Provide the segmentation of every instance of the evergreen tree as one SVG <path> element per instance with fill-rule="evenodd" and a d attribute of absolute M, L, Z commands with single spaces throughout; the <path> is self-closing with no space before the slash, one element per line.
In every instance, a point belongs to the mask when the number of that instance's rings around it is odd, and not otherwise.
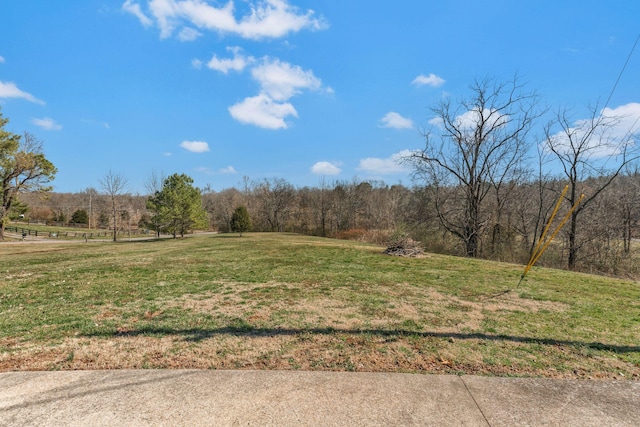
<path fill-rule="evenodd" d="M 231 227 L 232 231 L 239 233 L 241 238 L 243 232 L 250 231 L 252 227 L 250 216 L 245 206 L 240 206 L 235 209 L 232 215 L 231 222 Z"/>
<path fill-rule="evenodd" d="M 174 239 L 178 234 L 182 235 L 194 228 L 206 228 L 208 224 L 208 218 L 202 204 L 202 198 L 200 190 L 192 185 L 194 180 L 185 174 L 173 174 L 164 180 L 162 189 L 150 196 L 147 202 L 147 207 L 151 212 L 150 225 L 158 234 L 162 231 L 173 234 Z"/>
<path fill-rule="evenodd" d="M 88 215 L 86 210 L 82 209 L 78 209 L 73 213 L 71 218 L 71 222 L 77 224 L 88 224 Z"/>
<path fill-rule="evenodd" d="M 17 220 L 26 218 L 29 207 L 27 204 L 23 203 L 18 200 L 14 200 L 14 201 L 9 211 L 9 216 L 8 214 L 10 220 Z"/>

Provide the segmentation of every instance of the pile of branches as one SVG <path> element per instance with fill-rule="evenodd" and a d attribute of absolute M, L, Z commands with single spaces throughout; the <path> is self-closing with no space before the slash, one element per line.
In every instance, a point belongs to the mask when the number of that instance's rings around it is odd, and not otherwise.
<path fill-rule="evenodd" d="M 403 237 L 390 242 L 387 248 L 383 253 L 387 255 L 395 256 L 410 257 L 416 257 L 424 255 L 424 249 L 420 245 L 420 244 L 409 237 Z"/>

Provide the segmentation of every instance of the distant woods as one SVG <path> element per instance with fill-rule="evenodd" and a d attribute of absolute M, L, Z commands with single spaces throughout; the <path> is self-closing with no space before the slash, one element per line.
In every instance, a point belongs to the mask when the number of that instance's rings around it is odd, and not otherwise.
<path fill-rule="evenodd" d="M 200 228 L 224 233 L 238 231 L 238 207 L 245 207 L 251 221 L 251 230 L 263 232 L 290 232 L 335 238 L 354 239 L 386 245 L 391 236 L 400 232 L 420 241 L 427 251 L 464 256 L 468 254 L 466 244 L 443 227 L 438 211 L 438 200 L 429 186 L 388 185 L 380 181 L 363 181 L 359 180 L 324 182 L 319 186 L 296 188 L 282 178 L 245 182 L 244 188 L 202 192 L 201 200 L 209 222 L 198 224 Z M 640 170 L 626 169 L 581 213 L 582 226 L 576 230 L 577 256 L 574 268 L 611 274 L 640 276 L 638 259 L 640 231 Z M 501 261 L 526 263 L 538 236 L 566 182 L 560 179 L 543 179 L 510 183 L 509 196 L 502 204 L 494 198 L 483 209 L 483 227 L 479 230 L 477 256 Z M 89 211 L 92 227 L 112 228 L 112 198 L 89 189 L 80 193 L 51 193 L 47 201 L 30 194 L 22 195 L 21 199 L 28 207 L 26 218 L 31 221 L 54 221 L 59 218 L 72 218 L 77 210 Z M 154 213 L 147 208 L 148 196 L 124 194 L 118 198 L 118 211 L 127 212 L 127 216 L 117 215 L 117 227 L 124 231 L 130 226 L 143 229 L 153 222 Z M 565 227 L 538 263 L 545 266 L 567 267 L 569 252 L 569 228 Z M 579 190 L 588 194 L 608 181 L 610 176 L 587 178 L 577 183 Z M 452 186 L 439 196 L 448 200 L 459 197 L 460 187 Z M 568 210 L 568 203 L 564 203 L 559 216 Z"/>
<path fill-rule="evenodd" d="M 447 96 L 432 109 L 431 127 L 423 132 L 423 146 L 403 159 L 413 172 L 413 186 L 389 185 L 381 181 L 339 180 L 329 182 L 324 178 L 314 187 L 296 187 L 283 178 L 252 180 L 245 177 L 240 187 L 217 191 L 193 188 L 193 180 L 186 175 L 152 176 L 147 186 L 148 195 L 130 195 L 108 185 L 110 174 L 102 182 L 102 192 L 91 188 L 76 194 L 52 193 L 47 201 L 30 194 L 21 195 L 21 208 L 29 207 L 24 215 L 26 220 L 57 221 L 73 217 L 78 209 L 86 210 L 90 226 L 115 229 L 132 226 L 160 233 L 182 234 L 198 229 L 243 233 L 247 231 L 290 232 L 336 238 L 357 239 L 385 245 L 391 236 L 405 235 L 420 242 L 426 251 L 512 262 L 526 263 L 535 247 L 565 186 L 570 186 L 561 203 L 557 218 L 562 218 L 584 193 L 584 198 L 537 264 L 640 278 L 640 172 L 637 127 L 623 128 L 625 118 L 612 116 L 609 109 L 592 107 L 585 118 L 567 109 L 559 109 L 551 114 L 540 109 L 538 95 L 515 78 L 507 83 L 485 78 L 472 83 L 468 97 L 454 101 Z"/>

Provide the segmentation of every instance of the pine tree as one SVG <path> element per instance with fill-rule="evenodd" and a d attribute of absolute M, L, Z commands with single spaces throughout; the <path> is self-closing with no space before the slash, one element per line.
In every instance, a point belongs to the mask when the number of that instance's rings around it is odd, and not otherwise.
<path fill-rule="evenodd" d="M 178 233 L 182 236 L 192 228 L 206 228 L 208 224 L 208 218 L 202 204 L 202 198 L 200 190 L 192 185 L 194 180 L 185 174 L 173 174 L 164 180 L 163 187 L 148 199 L 147 208 L 154 214 L 149 221 L 157 232 L 163 231 L 172 233 L 175 239 Z"/>
<path fill-rule="evenodd" d="M 232 231 L 239 233 L 241 238 L 243 232 L 250 231 L 252 227 L 250 216 L 245 206 L 240 206 L 235 209 L 232 215 L 231 222 L 231 227 Z"/>
<path fill-rule="evenodd" d="M 73 213 L 71 218 L 71 222 L 77 224 L 88 224 L 88 216 L 87 211 L 83 209 L 78 209 L 80 210 L 77 210 Z"/>

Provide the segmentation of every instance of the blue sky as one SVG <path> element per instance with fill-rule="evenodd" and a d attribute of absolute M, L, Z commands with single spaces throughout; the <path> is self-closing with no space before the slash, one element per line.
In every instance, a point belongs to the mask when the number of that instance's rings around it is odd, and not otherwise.
<path fill-rule="evenodd" d="M 422 132 L 434 116 L 430 111 L 445 95 L 456 99 L 469 94 L 468 86 L 476 79 L 488 76 L 507 81 L 517 73 L 549 108 L 571 107 L 578 121 L 588 106 L 606 100 L 639 34 L 640 1 L 453 1 L 401 0 L 393 1 L 227 0 L 22 0 L 4 2 L 0 8 L 0 106 L 12 133 L 28 131 L 43 141 L 46 155 L 60 169 L 53 186 L 56 192 L 74 192 L 96 186 L 109 169 L 128 178 L 130 191 L 142 193 L 152 172 L 187 173 L 200 188 L 208 184 L 217 190 L 239 185 L 242 179 L 284 178 L 296 186 L 318 185 L 321 180 L 373 179 L 411 184 L 410 171 L 393 161 L 407 151 L 423 148 Z M 615 112 L 623 111 L 633 119 L 640 116 L 640 46 L 629 62 L 608 106 Z"/>

